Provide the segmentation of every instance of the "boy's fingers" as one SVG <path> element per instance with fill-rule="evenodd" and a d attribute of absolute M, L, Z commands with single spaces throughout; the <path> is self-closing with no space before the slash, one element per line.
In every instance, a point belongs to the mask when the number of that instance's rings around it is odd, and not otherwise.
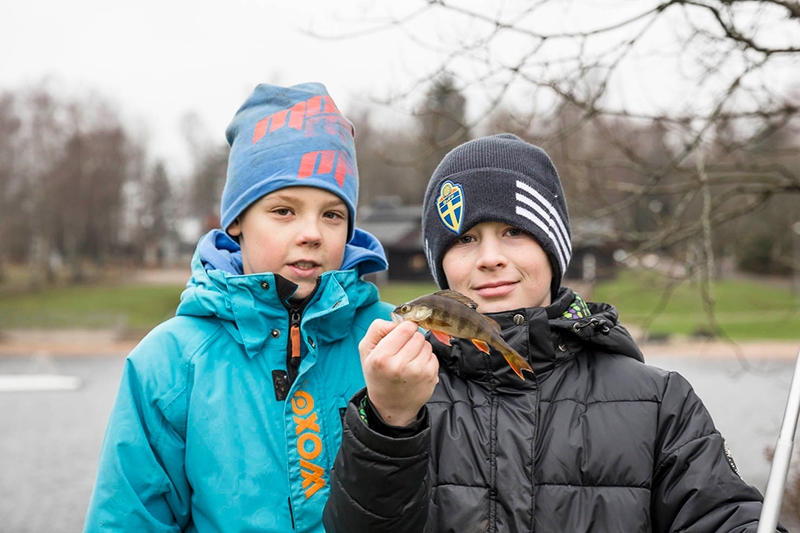
<path fill-rule="evenodd" d="M 378 343 L 390 332 L 397 327 L 397 324 L 393 322 L 380 319 L 376 319 L 371 324 L 359 344 L 359 349 L 362 359 L 373 350 Z"/>
<path fill-rule="evenodd" d="M 419 376 L 430 377 L 438 374 L 438 360 L 432 350 L 432 347 L 429 342 L 425 341 L 423 336 L 422 344 L 416 349 L 417 353 L 407 364 L 406 369 L 410 372 Z"/>
<path fill-rule="evenodd" d="M 375 351 L 383 355 L 392 355 L 397 354 L 414 335 L 418 330 L 417 324 L 410 322 L 404 322 L 397 325 L 390 323 L 392 329 L 381 339 L 375 344 Z"/>

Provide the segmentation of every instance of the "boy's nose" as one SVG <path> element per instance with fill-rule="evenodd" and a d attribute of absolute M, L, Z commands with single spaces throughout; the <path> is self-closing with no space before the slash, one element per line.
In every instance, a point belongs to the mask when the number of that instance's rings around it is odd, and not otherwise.
<path fill-rule="evenodd" d="M 321 241 L 322 237 L 319 225 L 316 220 L 308 220 L 303 222 L 298 233 L 297 238 L 298 244 L 307 245 L 318 245 Z"/>
<path fill-rule="evenodd" d="M 501 246 L 493 239 L 484 239 L 480 245 L 477 266 L 480 269 L 493 269 L 503 267 L 507 265 L 507 258 Z"/>

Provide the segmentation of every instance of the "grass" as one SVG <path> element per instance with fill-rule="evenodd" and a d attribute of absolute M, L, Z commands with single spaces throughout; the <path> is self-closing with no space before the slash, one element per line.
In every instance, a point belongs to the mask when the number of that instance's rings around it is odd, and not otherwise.
<path fill-rule="evenodd" d="M 99 329 L 115 328 L 133 330 L 147 330 L 174 315 L 184 284 L 160 286 L 104 284 L 106 285 L 57 286 L 34 292 L 10 292 L 0 295 L 0 328 L 28 328 L 63 329 L 76 328 Z M 433 283 L 394 283 L 384 287 L 380 298 L 390 303 L 399 304 L 437 289 Z"/>
<path fill-rule="evenodd" d="M 109 285 L 60 287 L 0 297 L 0 324 L 5 328 L 77 328 L 104 329 L 108 328 L 147 329 L 174 315 L 183 286 L 161 286 Z"/>
<path fill-rule="evenodd" d="M 148 330 L 174 314 L 184 284 L 160 286 L 110 284 L 97 285 L 59 286 L 35 292 L 0 293 L 0 328 L 115 328 L 135 331 Z M 595 288 L 592 300 L 612 303 L 619 309 L 622 323 L 629 326 L 643 327 L 649 324 L 648 331 L 652 334 L 691 335 L 699 331 L 710 331 L 711 327 L 696 283 L 684 282 L 674 287 L 663 310 L 655 314 L 668 287 L 668 280 L 650 272 L 625 271 L 614 281 L 602 283 Z M 800 339 L 800 310 L 796 307 L 790 291 L 755 282 L 737 280 L 717 282 L 716 287 L 716 318 L 725 332 L 734 339 Z M 396 283 L 381 286 L 381 300 L 397 305 L 438 289 L 433 283 Z"/>
<path fill-rule="evenodd" d="M 673 286 L 671 290 L 669 280 L 652 272 L 636 271 L 624 271 L 616 280 L 599 284 L 594 291 L 592 300 L 609 302 L 617 307 L 623 324 L 641 327 L 649 325 L 648 330 L 652 334 L 690 335 L 713 329 L 698 286 L 695 282 L 684 281 Z M 722 280 L 715 283 L 715 315 L 717 323 L 728 336 L 737 340 L 760 339 L 800 339 L 800 311 L 790 291 L 760 282 L 736 280 Z M 666 303 L 659 312 L 663 298 Z"/>
<path fill-rule="evenodd" d="M 395 305 L 399 305 L 424 294 L 430 293 L 439 290 L 437 285 L 432 282 L 428 283 L 396 282 L 381 286 L 380 293 L 381 300 Z"/>

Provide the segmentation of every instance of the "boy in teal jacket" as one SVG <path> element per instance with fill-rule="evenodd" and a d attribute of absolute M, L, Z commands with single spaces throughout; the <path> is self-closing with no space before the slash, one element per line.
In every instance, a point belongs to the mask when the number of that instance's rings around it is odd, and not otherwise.
<path fill-rule="evenodd" d="M 354 227 L 358 185 L 352 125 L 342 116 L 322 84 L 310 83 L 287 88 L 259 85 L 237 112 L 225 135 L 231 147 L 227 178 L 221 204 L 221 229 L 201 237 L 191 263 L 192 275 L 174 317 L 153 329 L 129 355 L 102 447 L 96 483 L 85 522 L 85 531 L 186 531 L 209 532 L 250 531 L 322 531 L 321 514 L 329 492 L 329 473 L 340 443 L 342 417 L 349 398 L 364 386 L 357 345 L 374 318 L 387 318 L 392 307 L 379 301 L 377 288 L 360 277 L 388 267 L 382 247 L 373 236 Z"/>

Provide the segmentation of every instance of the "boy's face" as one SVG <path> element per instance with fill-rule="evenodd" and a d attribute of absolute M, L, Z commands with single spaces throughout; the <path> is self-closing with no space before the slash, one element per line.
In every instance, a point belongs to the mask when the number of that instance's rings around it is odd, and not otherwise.
<path fill-rule="evenodd" d="M 448 249 L 443 258 L 443 269 L 450 288 L 467 296 L 478 304 L 478 311 L 485 313 L 503 311 L 525 307 L 542 307 L 551 304 L 551 292 L 552 270 L 547 255 L 534 238 L 515 227 L 495 222 L 485 222 L 476 225 L 466 232 Z"/>
<path fill-rule="evenodd" d="M 239 237 L 244 274 L 271 272 L 282 276 L 298 285 L 294 298 L 305 298 L 313 291 L 317 279 L 323 272 L 340 268 L 343 260 L 348 230 L 348 210 L 346 204 L 336 194 L 314 187 L 287 187 L 266 195 L 251 205 L 227 230 L 230 235 Z"/>

